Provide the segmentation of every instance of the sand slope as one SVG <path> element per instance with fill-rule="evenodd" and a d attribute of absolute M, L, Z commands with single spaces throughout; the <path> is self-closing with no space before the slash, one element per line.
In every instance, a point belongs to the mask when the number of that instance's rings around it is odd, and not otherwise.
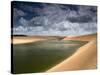
<path fill-rule="evenodd" d="M 45 72 L 61 71 L 75 70 L 90 69 L 95 69 L 97 64 L 97 59 L 96 61 L 97 55 L 97 51 L 96 47 L 97 49 L 96 44 L 96 40 L 93 40 L 91 41 L 85 45 L 79 48 L 75 53 L 76 54 L 74 54 L 67 59 L 66 59 L 59 64 L 58 64 L 52 68 Z"/>
<path fill-rule="evenodd" d="M 70 37 L 66 37 L 62 40 L 73 40 L 86 41 L 90 41 L 96 38 L 97 36 L 97 34 L 90 34 L 88 35 L 76 36 L 71 37 L 69 36 Z"/>

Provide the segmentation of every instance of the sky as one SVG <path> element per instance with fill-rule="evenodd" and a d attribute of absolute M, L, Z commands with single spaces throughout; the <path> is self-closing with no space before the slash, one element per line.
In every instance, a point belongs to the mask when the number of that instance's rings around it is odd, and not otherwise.
<path fill-rule="evenodd" d="M 56 36 L 70 36 L 81 35 L 92 34 L 97 32 L 97 6 L 91 6 L 79 5 L 63 4 L 57 4 L 51 3 L 53 4 L 47 3 L 30 2 L 13 1 L 12 4 L 12 9 L 13 15 L 12 13 L 13 19 L 13 23 L 12 27 L 13 35 L 39 35 Z"/>

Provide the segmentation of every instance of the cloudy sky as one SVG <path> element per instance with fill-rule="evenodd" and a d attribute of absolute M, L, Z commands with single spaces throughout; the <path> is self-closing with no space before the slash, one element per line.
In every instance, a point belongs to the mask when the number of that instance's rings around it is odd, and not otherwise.
<path fill-rule="evenodd" d="M 95 6 L 88 6 L 78 5 L 58 4 L 43 3 L 29 2 L 31 3 L 27 2 L 20 2 L 14 1 L 12 2 L 13 8 L 12 6 L 13 14 L 13 25 L 12 30 L 14 35 L 22 35 L 20 34 L 27 35 L 47 35 L 51 36 L 56 35 L 60 36 L 75 35 L 82 35 L 96 33 L 97 31 L 97 7 Z"/>

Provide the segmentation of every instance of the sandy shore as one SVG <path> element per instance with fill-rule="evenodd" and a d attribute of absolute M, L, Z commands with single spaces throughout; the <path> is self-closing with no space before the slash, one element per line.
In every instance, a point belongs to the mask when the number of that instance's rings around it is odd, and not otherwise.
<path fill-rule="evenodd" d="M 93 40 L 91 41 L 85 45 L 81 47 L 77 50 L 78 51 L 74 53 L 76 54 L 74 54 L 67 59 L 66 59 L 52 68 L 45 72 L 52 72 L 61 71 L 76 70 L 91 69 L 96 69 L 97 65 L 97 59 L 96 61 L 97 57 L 97 48 L 96 50 L 97 46 L 96 48 L 97 44 L 96 46 L 96 40 Z"/>

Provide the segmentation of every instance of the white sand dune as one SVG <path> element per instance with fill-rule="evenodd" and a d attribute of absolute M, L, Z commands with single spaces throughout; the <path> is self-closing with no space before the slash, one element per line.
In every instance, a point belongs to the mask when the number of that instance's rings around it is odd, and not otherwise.
<path fill-rule="evenodd" d="M 47 72 L 56 72 L 59 71 L 57 72 L 62 71 L 75 70 L 90 69 L 95 69 L 97 66 L 97 51 L 96 47 L 97 49 L 96 44 L 96 40 L 93 40 L 91 41 L 85 45 L 81 47 L 71 56 L 67 59 L 66 59 L 52 68 L 46 71 Z"/>

